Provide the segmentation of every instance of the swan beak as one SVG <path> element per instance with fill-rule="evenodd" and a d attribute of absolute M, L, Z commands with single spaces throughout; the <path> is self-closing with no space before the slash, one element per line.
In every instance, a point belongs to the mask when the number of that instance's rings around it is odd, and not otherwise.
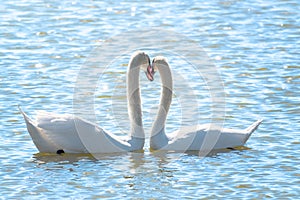
<path fill-rule="evenodd" d="M 153 81 L 154 79 L 154 73 L 155 73 L 154 69 L 150 64 L 147 68 L 146 75 L 148 79 L 148 80 Z"/>

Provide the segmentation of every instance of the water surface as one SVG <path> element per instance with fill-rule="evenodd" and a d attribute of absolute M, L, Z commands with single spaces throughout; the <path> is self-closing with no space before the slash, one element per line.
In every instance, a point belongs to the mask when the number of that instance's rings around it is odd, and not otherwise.
<path fill-rule="evenodd" d="M 95 199 L 99 198 L 168 199 L 181 198 L 222 199 L 226 197 L 252 199 L 295 199 L 299 197 L 300 189 L 299 149 L 300 111 L 300 61 L 300 25 L 299 2 L 295 0 L 257 1 L 175 1 L 171 2 L 155 1 L 116 2 L 110 1 L 25 1 L 4 1 L 0 6 L 1 20 L 0 39 L 0 139 L 1 143 L 0 154 L 0 191 L 2 199 L 36 198 Z M 264 122 L 251 137 L 244 148 L 230 151 L 216 153 L 201 159 L 195 153 L 179 154 L 154 154 L 148 150 L 148 142 L 143 153 L 131 153 L 112 155 L 102 155 L 99 160 L 87 155 L 51 155 L 39 154 L 31 139 L 16 105 L 20 105 L 33 117 L 35 110 L 46 110 L 51 112 L 68 113 L 72 112 L 74 86 L 79 71 L 91 54 L 93 49 L 112 36 L 131 30 L 150 27 L 163 28 L 185 35 L 202 47 L 213 61 L 222 76 L 226 98 L 226 114 L 225 127 L 245 128 L 258 118 L 263 118 Z M 129 55 L 124 55 L 113 63 L 104 80 L 107 85 L 100 84 L 95 96 L 97 120 L 106 128 L 121 134 L 126 134 L 126 112 L 124 79 Z M 144 119 L 145 129 L 149 132 L 156 107 L 152 102 L 158 102 L 159 83 L 143 84 L 144 98 Z M 209 95 L 201 78 L 197 79 L 191 76 L 191 86 L 199 88 L 197 94 L 201 98 L 199 111 L 203 117 L 199 121 L 206 122 L 210 114 Z M 181 122 L 181 110 L 178 99 L 174 98 L 168 121 L 168 131 L 176 130 Z M 168 55 L 173 68 L 180 70 L 185 61 L 176 61 L 176 56 Z M 119 106 L 111 107 L 111 96 L 114 96 L 114 104 Z M 121 116 L 111 123 L 106 123 L 117 116 Z M 169 51 L 177 45 L 171 43 Z M 152 47 L 151 55 L 156 55 Z M 104 90 L 100 87 L 113 89 Z"/>

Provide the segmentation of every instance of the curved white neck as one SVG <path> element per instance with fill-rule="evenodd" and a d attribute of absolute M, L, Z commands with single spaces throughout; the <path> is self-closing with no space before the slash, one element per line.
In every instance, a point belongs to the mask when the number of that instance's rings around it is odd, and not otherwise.
<path fill-rule="evenodd" d="M 154 147 L 156 144 L 160 144 L 164 145 L 163 143 L 168 141 L 166 134 L 165 136 L 165 124 L 170 105 L 172 101 L 173 85 L 172 76 L 170 68 L 168 65 L 157 65 L 157 68 L 160 74 L 161 79 L 162 87 L 160 102 L 156 119 L 154 121 L 151 132 L 151 143 Z"/>
<path fill-rule="evenodd" d="M 128 67 L 127 74 L 127 78 L 126 82 L 127 88 L 127 99 L 128 109 L 130 124 L 130 134 L 132 138 L 144 140 L 145 136 L 143 127 L 142 118 L 141 100 L 140 96 L 139 79 L 140 70 L 140 66 L 138 66 L 133 63 L 131 63 Z"/>

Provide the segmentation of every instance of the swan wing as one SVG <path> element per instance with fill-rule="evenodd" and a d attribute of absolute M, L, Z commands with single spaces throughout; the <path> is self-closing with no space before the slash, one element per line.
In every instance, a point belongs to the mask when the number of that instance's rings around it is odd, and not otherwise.
<path fill-rule="evenodd" d="M 163 148 L 165 149 L 182 151 L 193 150 L 199 150 L 203 151 L 220 149 L 242 146 L 245 144 L 251 135 L 258 127 L 261 124 L 262 120 L 258 120 L 251 125 L 245 129 L 234 129 L 218 127 L 211 126 L 210 124 L 205 124 L 201 125 L 184 127 L 168 135 L 169 140 L 168 145 Z"/>
<path fill-rule="evenodd" d="M 119 137 L 105 131 L 95 124 L 81 118 L 72 115 L 58 114 L 41 111 L 37 112 L 36 120 L 30 119 L 20 108 L 20 110 L 23 115 L 26 122 L 27 128 L 32 138 L 35 145 L 36 145 L 40 152 L 56 153 L 58 150 L 62 150 L 67 153 L 106 153 L 121 152 L 130 150 L 131 145 L 128 141 L 120 139 Z"/>
<path fill-rule="evenodd" d="M 51 113 L 43 111 L 37 111 L 36 119 L 34 120 L 30 119 L 22 110 L 20 110 L 23 115 L 26 122 L 27 128 L 32 138 L 34 143 L 37 147 L 40 152 L 55 153 L 59 150 L 63 150 L 64 152 L 73 153 L 88 153 L 85 147 L 82 143 L 78 135 L 74 121 L 74 117 L 71 115 L 66 115 Z"/>
<path fill-rule="evenodd" d="M 43 129 L 38 127 L 37 122 L 33 120 L 24 112 L 23 112 L 21 108 L 19 106 L 19 109 L 24 118 L 26 125 L 28 131 L 34 143 L 40 152 L 56 152 L 60 147 L 53 141 Z"/>

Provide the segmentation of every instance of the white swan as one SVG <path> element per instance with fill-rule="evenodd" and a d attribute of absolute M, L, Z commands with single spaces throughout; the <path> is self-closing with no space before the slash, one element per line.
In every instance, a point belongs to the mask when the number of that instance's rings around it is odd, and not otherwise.
<path fill-rule="evenodd" d="M 113 153 L 118 152 L 142 150 L 144 145 L 145 136 L 142 121 L 142 115 L 139 82 L 139 73 L 142 68 L 146 73 L 148 78 L 152 78 L 147 74 L 149 69 L 150 61 L 149 56 L 143 52 L 137 51 L 139 52 L 134 53 L 130 60 L 127 71 L 127 96 L 128 110 L 130 122 L 130 136 L 125 139 L 105 131 L 95 124 L 76 116 L 70 115 L 61 115 L 45 112 L 40 112 L 37 114 L 36 121 L 31 120 L 20 108 L 20 110 L 25 120 L 28 131 L 34 143 L 40 152 L 53 153 Z M 83 142 L 83 138 L 86 140 Z"/>
<path fill-rule="evenodd" d="M 173 84 L 171 71 L 167 61 L 163 56 L 158 56 L 153 59 L 151 72 L 151 76 L 153 76 L 156 70 L 158 70 L 160 74 L 162 83 L 162 93 L 157 116 L 153 123 L 150 140 L 150 146 L 151 150 L 185 151 L 201 150 L 206 151 L 243 146 L 250 136 L 258 127 L 262 120 L 258 120 L 246 129 L 242 130 L 227 129 L 227 128 L 210 127 L 210 124 L 184 127 L 177 131 L 166 135 L 165 130 L 165 125 L 166 119 L 172 99 Z M 153 77 L 150 79 L 153 80 Z"/>

